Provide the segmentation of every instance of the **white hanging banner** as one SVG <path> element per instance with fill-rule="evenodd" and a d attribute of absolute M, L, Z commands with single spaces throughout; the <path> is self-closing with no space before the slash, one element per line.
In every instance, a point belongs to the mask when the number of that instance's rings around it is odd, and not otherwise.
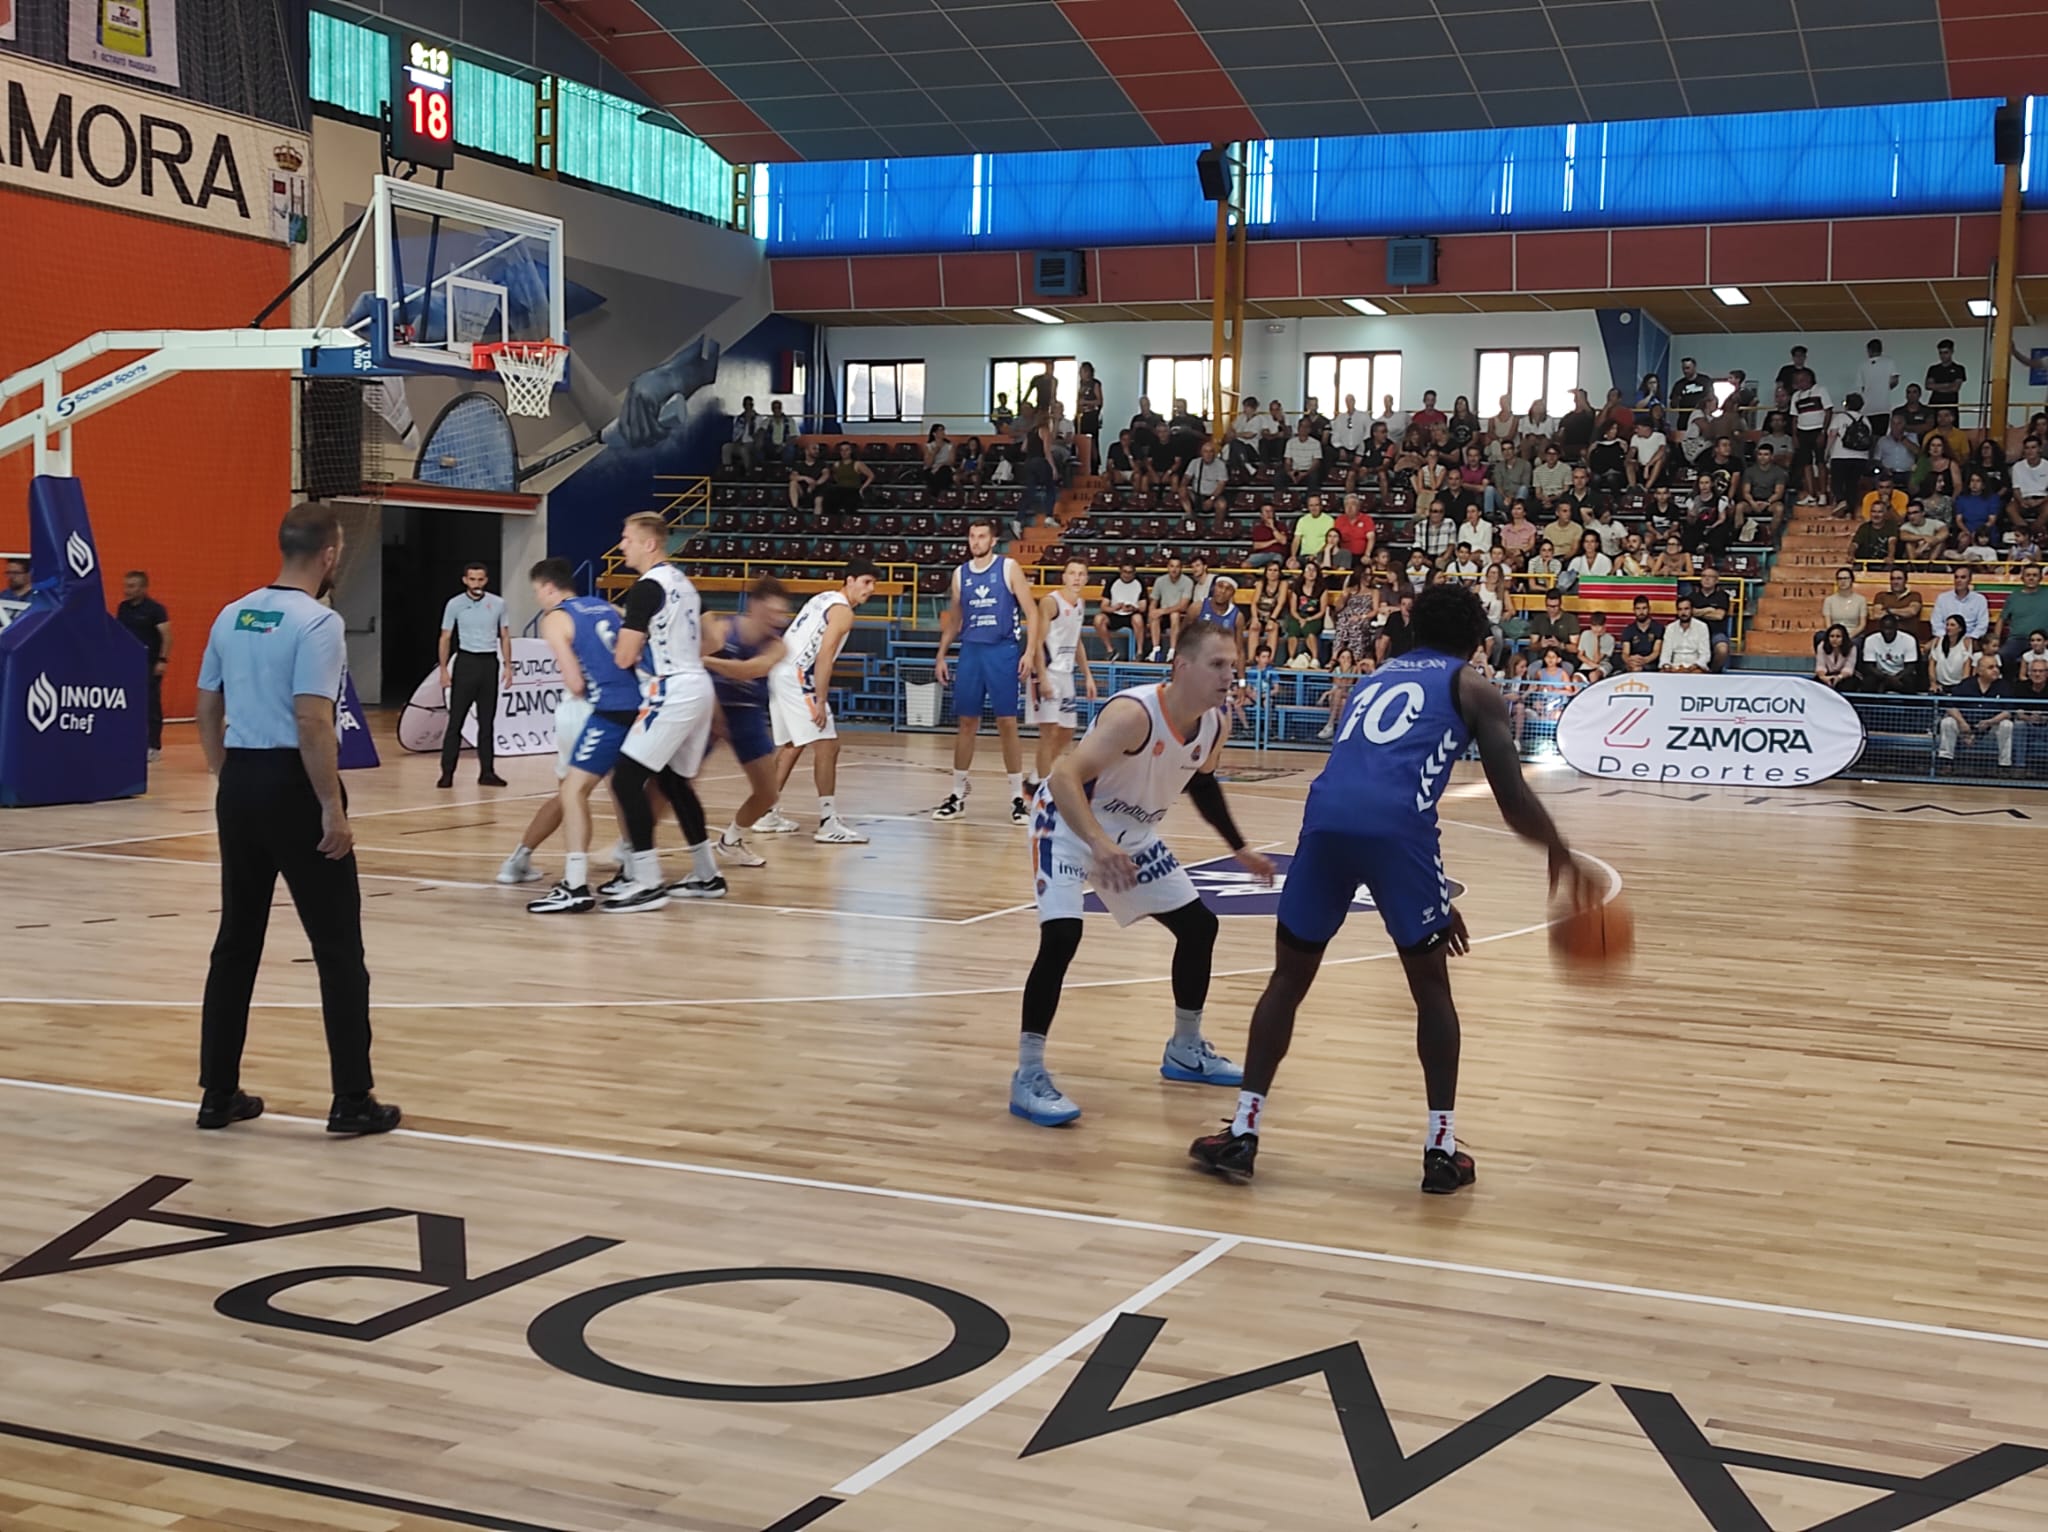
<path fill-rule="evenodd" d="M 71 0 L 69 56 L 74 63 L 146 79 L 175 89 L 179 84 L 177 33 L 177 0 Z"/>
<path fill-rule="evenodd" d="M 552 753 L 555 749 L 554 710 L 567 690 L 552 648 L 542 639 L 522 636 L 512 639 L 513 682 L 509 688 L 499 687 L 494 723 L 495 754 L 508 757 Z M 409 751 L 431 753 L 441 748 L 447 721 L 447 698 L 441 687 L 438 668 L 423 677 L 400 717 L 399 743 Z M 473 711 L 464 718 L 463 743 L 474 747 L 477 723 Z"/>
<path fill-rule="evenodd" d="M 1556 737 L 1559 752 L 1577 771 L 1594 776 L 1642 782 L 1753 787 L 1791 787 L 1823 781 L 1848 767 L 1862 752 L 1866 735 L 1855 707 L 1830 688 L 1803 675 L 1747 672 L 1724 675 L 1637 673 L 1607 678 L 1575 696 L 1558 722 Z"/>

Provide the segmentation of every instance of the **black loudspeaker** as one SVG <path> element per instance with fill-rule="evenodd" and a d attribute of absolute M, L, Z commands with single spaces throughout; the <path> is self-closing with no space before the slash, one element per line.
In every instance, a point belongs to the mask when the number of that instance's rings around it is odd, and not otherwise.
<path fill-rule="evenodd" d="M 2023 163 L 2025 148 L 2025 129 L 2024 108 L 2021 103 L 2009 102 L 1997 110 L 1994 122 L 1994 152 L 1996 164 L 2007 166 Z"/>
<path fill-rule="evenodd" d="M 1220 147 L 1212 147 L 1198 153 L 1196 167 L 1204 198 L 1212 202 L 1227 201 L 1231 195 L 1231 165 L 1226 151 Z"/>

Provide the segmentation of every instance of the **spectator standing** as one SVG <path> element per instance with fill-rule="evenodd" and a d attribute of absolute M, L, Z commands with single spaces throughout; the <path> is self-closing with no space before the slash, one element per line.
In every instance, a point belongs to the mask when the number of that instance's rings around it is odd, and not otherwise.
<path fill-rule="evenodd" d="M 121 626 L 141 643 L 147 652 L 147 700 L 148 760 L 153 763 L 161 758 L 163 731 L 162 688 L 171 649 L 170 617 L 166 608 L 150 596 L 148 574 L 142 570 L 129 570 L 124 577 L 124 595 L 115 615 Z"/>
<path fill-rule="evenodd" d="M 438 644 L 439 683 L 448 701 L 438 788 L 451 789 L 466 720 L 475 709 L 480 785 L 501 787 L 508 784 L 494 772 L 495 720 L 500 670 L 504 686 L 509 689 L 513 679 L 511 637 L 504 600 L 488 590 L 488 569 L 481 561 L 465 565 L 462 590 L 445 605 Z"/>
<path fill-rule="evenodd" d="M 1967 378 L 1966 369 L 1954 360 L 1954 341 L 1946 338 L 1937 343 L 1937 360 L 1927 368 L 1925 375 L 1927 403 L 1931 406 L 1946 406 L 1959 408 L 1961 389 Z"/>
<path fill-rule="evenodd" d="M 1075 424 L 1081 458 L 1080 472 L 1085 475 L 1092 474 L 1100 457 L 1099 442 L 1104 404 L 1103 389 L 1091 361 L 1082 361 L 1078 367 L 1076 408 L 1078 413 Z"/>
<path fill-rule="evenodd" d="M 1952 770 L 1958 745 L 1971 743 L 1977 738 L 1988 733 L 1994 739 L 2000 771 L 2012 769 L 2015 726 L 2012 710 L 1996 707 L 1997 702 L 2013 697 L 2012 687 L 2001 678 L 1998 660 L 1988 653 L 1978 656 L 1973 676 L 1951 689 L 1952 706 L 1944 710 L 1939 723 L 1937 753 L 1940 770 Z"/>
<path fill-rule="evenodd" d="M 1919 659 L 1919 646 L 1914 636 L 1902 630 L 1897 617 L 1887 611 L 1880 617 L 1878 631 L 1867 636 L 1863 641 L 1861 673 L 1864 684 L 1872 691 L 1888 693 L 1905 693 L 1913 690 L 1913 669 Z"/>
<path fill-rule="evenodd" d="M 1869 600 L 1855 589 L 1855 571 L 1846 566 L 1837 570 L 1835 576 L 1835 590 L 1822 601 L 1821 618 L 1823 625 L 1840 624 L 1851 634 L 1860 633 L 1867 622 Z"/>
<path fill-rule="evenodd" d="M 1945 591 L 1937 598 L 1931 619 L 1937 637 L 1942 633 L 1946 619 L 1956 615 L 1963 621 L 1967 636 L 1974 640 L 1984 639 L 1990 630 L 1988 602 L 1983 593 L 1973 590 L 1973 571 L 1965 564 L 1954 569 L 1951 590 Z"/>
<path fill-rule="evenodd" d="M 1669 406 L 1674 415 L 1674 422 L 1681 431 L 1687 430 L 1695 417 L 1713 403 L 1713 391 L 1711 382 L 1698 372 L 1696 360 L 1691 357 L 1681 358 L 1681 373 L 1672 383 L 1669 392 Z"/>
<path fill-rule="evenodd" d="M 1042 432 L 1051 417 L 1051 408 L 1057 398 L 1058 384 L 1053 361 L 1048 359 L 1041 364 L 1041 370 L 1026 383 L 1018 400 L 1016 421 L 1019 435 L 1026 440 Z"/>
<path fill-rule="evenodd" d="M 2043 569 L 2038 563 L 2028 562 L 2020 568 L 2020 588 L 2007 595 L 2000 614 L 2000 657 L 2010 667 L 2019 659 L 2034 632 L 2048 632 L 2048 586 L 2043 585 Z"/>
<path fill-rule="evenodd" d="M 1675 620 L 1665 628 L 1659 670 L 1670 673 L 1705 673 L 1712 659 L 1713 647 L 1706 625 L 1695 617 L 1691 600 L 1682 593 L 1677 599 Z"/>
<path fill-rule="evenodd" d="M 1790 394 L 1793 421 L 1797 443 L 1791 468 L 1793 475 L 1801 481 L 1801 503 L 1820 504 L 1825 482 L 1827 457 L 1823 440 L 1833 409 L 1833 402 L 1827 390 L 1816 382 L 1813 373 L 1802 364 L 1797 367 Z M 1794 347 L 1795 359 L 1804 356 L 1804 348 Z"/>
<path fill-rule="evenodd" d="M 1790 393 L 1796 393 L 1799 386 L 1798 374 L 1807 370 L 1808 349 L 1802 345 L 1796 345 L 1790 348 L 1790 360 L 1778 370 L 1775 380 L 1778 386 L 1785 388 Z"/>
<path fill-rule="evenodd" d="M 1876 440 L 1873 426 L 1864 412 L 1862 395 L 1852 392 L 1844 400 L 1842 406 L 1830 413 L 1827 435 L 1827 453 L 1830 491 L 1834 513 L 1846 516 L 1857 502 L 1860 483 L 1870 464 L 1870 455 Z"/>
<path fill-rule="evenodd" d="M 1866 345 L 1866 359 L 1858 370 L 1856 392 L 1862 396 L 1864 409 L 1875 420 L 1888 420 L 1899 397 L 1900 374 L 1896 364 L 1886 355 L 1883 340 L 1873 337 Z"/>
<path fill-rule="evenodd" d="M 722 469 L 738 468 L 750 473 L 759 459 L 759 439 L 762 427 L 752 395 L 743 398 L 741 410 L 733 416 L 728 440 L 721 446 L 720 465 Z"/>
<path fill-rule="evenodd" d="M 1838 622 L 1828 627 L 1816 647 L 1814 677 L 1837 691 L 1853 686 L 1856 674 L 1856 645 L 1849 628 Z"/>

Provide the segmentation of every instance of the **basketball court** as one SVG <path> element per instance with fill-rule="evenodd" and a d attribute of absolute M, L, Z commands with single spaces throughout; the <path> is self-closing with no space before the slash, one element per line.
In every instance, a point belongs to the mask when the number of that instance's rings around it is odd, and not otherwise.
<path fill-rule="evenodd" d="M 533 919 L 491 876 L 552 775 L 545 758 L 509 761 L 506 794 L 434 801 L 431 760 L 404 757 L 354 782 L 382 1093 L 408 1112 L 391 1140 L 335 1142 L 319 1131 L 327 1089 L 311 964 L 287 908 L 275 917 L 246 1071 L 271 1113 L 225 1135 L 191 1130 L 193 1053 L 216 875 L 206 781 L 182 769 L 142 800 L 0 820 L 9 909 L 0 1249 L 0 1522 L 25 1526 L 659 1529 L 1463 1529 L 2030 1529 L 2048 1513 L 2048 1430 L 2038 1378 L 2048 1327 L 2025 1213 L 2044 1190 L 2030 1135 L 2044 1113 L 2017 952 L 1950 953 L 1926 938 L 1929 895 L 1965 866 L 2023 878 L 2043 822 L 2026 794 L 1926 795 L 1848 782 L 1795 796 L 1634 790 L 1539 771 L 1546 803 L 1634 905 L 1640 950 L 1626 979 L 1574 986 L 1551 966 L 1541 858 L 1506 833 L 1471 766 L 1445 802 L 1447 863 L 1478 944 L 1455 968 L 1466 1031 L 1461 1133 L 1482 1167 L 1477 1187 L 1451 1200 L 1418 1196 L 1420 1101 L 1405 986 L 1374 914 L 1356 910 L 1302 1019 L 1254 1186 L 1229 1188 L 1189 1169 L 1184 1145 L 1228 1112 L 1230 1093 L 1159 1081 L 1170 938 L 1093 919 L 1053 1034 L 1052 1061 L 1083 1119 L 1048 1132 L 1005 1113 L 1020 984 L 1035 941 L 1024 837 L 984 792 L 959 824 L 927 819 L 947 782 L 943 740 L 863 734 L 851 742 L 840 797 L 874 839 L 859 849 L 764 837 L 768 867 L 734 872 L 730 898 L 630 918 Z M 1168 834 L 1224 917 L 1208 1030 L 1237 1056 L 1272 944 L 1271 895 L 1229 877 L 1206 826 L 1175 815 Z M 1232 800 L 1253 843 L 1289 851 L 1310 762 L 1241 753 Z M 704 783 L 714 820 L 743 790 L 722 753 Z"/>

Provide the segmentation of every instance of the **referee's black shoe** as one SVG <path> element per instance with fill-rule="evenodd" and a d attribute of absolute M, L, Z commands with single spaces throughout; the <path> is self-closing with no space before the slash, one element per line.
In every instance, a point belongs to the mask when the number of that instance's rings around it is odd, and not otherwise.
<path fill-rule="evenodd" d="M 504 787 L 510 784 L 504 779 L 493 772 L 481 775 L 478 779 L 479 785 L 490 787 Z"/>
<path fill-rule="evenodd" d="M 390 1132 L 400 1124 L 402 1114 L 398 1106 L 379 1103 L 371 1093 L 366 1092 L 358 1096 L 335 1096 L 325 1130 L 332 1134 L 355 1135 L 372 1135 Z"/>
<path fill-rule="evenodd" d="M 261 1098 L 237 1090 L 224 1093 L 208 1092 L 204 1095 L 197 1114 L 196 1123 L 199 1128 L 209 1130 L 226 1128 L 234 1123 L 251 1120 L 261 1115 L 265 1106 Z"/>

